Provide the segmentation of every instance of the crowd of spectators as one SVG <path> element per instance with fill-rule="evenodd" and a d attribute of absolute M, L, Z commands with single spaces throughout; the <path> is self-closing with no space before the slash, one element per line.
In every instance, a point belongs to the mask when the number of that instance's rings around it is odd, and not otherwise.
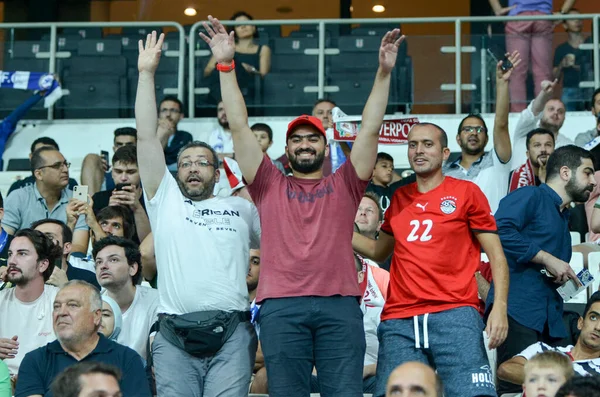
<path fill-rule="evenodd" d="M 398 174 L 391 155 L 377 151 L 379 133 L 389 96 L 391 76 L 403 37 L 396 28 L 383 36 L 373 86 L 363 111 L 360 131 L 351 146 L 328 141 L 326 130 L 333 126 L 334 101 L 319 99 L 311 114 L 292 119 L 286 132 L 285 156 L 272 160 L 266 152 L 273 142 L 273 131 L 267 123 L 249 125 L 245 99 L 254 74 L 264 76 L 270 68 L 270 48 L 254 42 L 255 26 L 239 25 L 229 34 L 217 19 L 210 17 L 201 36 L 214 54 L 205 71 L 218 84 L 217 126 L 207 142 L 196 141 L 177 125 L 184 117 L 184 106 L 175 96 L 156 100 L 154 76 L 160 60 L 164 35 L 150 34 L 139 46 L 136 127 L 115 129 L 111 160 L 91 153 L 83 160 L 81 182 L 88 187 L 88 199 L 74 199 L 68 163 L 53 139 L 41 137 L 31 144 L 31 177 L 12 187 L 5 201 L 0 197 L 0 258 L 7 266 L 0 266 L 0 396 L 246 396 L 250 392 L 275 396 L 363 396 L 418 395 L 456 397 L 494 396 L 524 391 L 527 396 L 587 396 L 587 390 L 600 391 L 600 292 L 592 293 L 580 315 L 569 317 L 556 287 L 569 283 L 577 287 L 582 282 L 569 264 L 573 250 L 585 255 L 600 250 L 600 147 L 592 144 L 600 132 L 599 121 L 572 142 L 560 132 L 570 102 L 580 92 L 565 90 L 575 64 L 566 45 L 555 59 L 555 78 L 564 77 L 563 98 L 558 100 L 557 80 L 536 77 L 537 97 L 522 109 L 514 132 L 508 131 L 514 81 L 519 79 L 526 49 L 518 48 L 506 55 L 511 67 L 496 64 L 496 113 L 491 130 L 480 115 L 470 113 L 458 124 L 455 139 L 462 153 L 451 162 L 447 131 L 427 121 L 415 125 L 408 134 L 408 160 L 413 174 Z M 569 213 L 577 208 L 585 212 L 591 238 L 582 244 L 571 246 Z M 582 40 L 577 23 L 567 21 L 570 49 Z M 592 96 L 592 115 L 600 114 L 600 88 Z M 252 19 L 241 12 L 234 19 Z M 484 151 L 491 137 L 493 150 Z"/>

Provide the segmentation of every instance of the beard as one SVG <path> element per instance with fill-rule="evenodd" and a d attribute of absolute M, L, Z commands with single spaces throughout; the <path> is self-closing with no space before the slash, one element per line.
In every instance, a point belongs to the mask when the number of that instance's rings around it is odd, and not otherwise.
<path fill-rule="evenodd" d="M 225 130 L 229 130 L 230 129 L 229 122 L 227 120 L 223 121 L 219 118 L 218 121 L 219 125 Z"/>
<path fill-rule="evenodd" d="M 578 184 L 574 176 L 566 183 L 565 187 L 565 191 L 574 203 L 585 203 L 589 199 L 590 195 L 594 188 L 594 185 L 588 185 L 582 186 Z"/>
<path fill-rule="evenodd" d="M 198 175 L 189 175 L 186 181 L 182 181 L 178 175 L 177 181 L 180 188 L 181 193 L 187 198 L 193 201 L 201 201 L 205 200 L 209 198 L 213 195 L 214 188 L 216 181 L 214 176 L 211 180 L 206 181 Z M 186 183 L 190 181 L 190 177 L 192 179 L 200 180 L 202 182 L 199 186 L 195 187 L 189 187 Z"/>
<path fill-rule="evenodd" d="M 556 135 L 556 134 L 560 129 L 562 126 L 562 124 L 554 124 L 551 120 L 544 118 L 543 117 L 540 121 L 539 126 L 552 132 Z"/>
<path fill-rule="evenodd" d="M 308 174 L 313 173 L 321 169 L 325 158 L 325 150 L 319 153 L 312 149 L 299 149 L 294 152 L 294 154 L 290 153 L 288 155 L 289 161 L 293 169 L 297 172 L 304 174 Z M 305 152 L 315 155 L 314 159 L 308 159 L 298 160 L 298 156 Z"/>
<path fill-rule="evenodd" d="M 540 157 L 543 155 L 536 156 L 538 157 L 532 158 L 530 157 L 529 159 L 531 163 L 534 167 L 539 167 L 547 164 L 549 157 L 549 155 L 544 153 L 545 159 L 544 161 L 540 161 Z"/>
<path fill-rule="evenodd" d="M 13 285 L 16 286 L 25 286 L 29 282 L 28 278 L 24 276 L 23 272 L 19 269 L 19 273 L 15 275 L 11 275 L 10 272 L 14 269 L 9 267 L 8 272 L 7 281 Z"/>
<path fill-rule="evenodd" d="M 474 155 L 481 154 L 484 150 L 486 142 L 485 141 L 482 147 L 481 145 L 481 140 L 478 140 L 478 144 L 481 146 L 474 148 L 469 145 L 468 139 L 466 140 L 461 139 L 460 147 L 466 154 L 470 155 Z"/>

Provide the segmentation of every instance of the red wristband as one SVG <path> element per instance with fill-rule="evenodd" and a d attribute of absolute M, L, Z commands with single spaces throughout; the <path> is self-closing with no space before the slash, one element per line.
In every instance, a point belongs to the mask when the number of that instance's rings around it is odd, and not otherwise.
<path fill-rule="evenodd" d="M 228 65 L 220 63 L 217 63 L 216 68 L 218 71 L 223 72 L 231 72 L 235 67 L 235 63 L 233 59 L 232 59 L 230 64 Z"/>

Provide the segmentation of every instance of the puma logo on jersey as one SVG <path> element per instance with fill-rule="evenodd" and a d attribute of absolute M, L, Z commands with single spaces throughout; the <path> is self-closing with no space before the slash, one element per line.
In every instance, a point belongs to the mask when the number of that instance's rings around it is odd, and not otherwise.
<path fill-rule="evenodd" d="M 422 209 L 423 213 L 426 209 L 427 204 L 428 206 L 428 202 L 424 204 L 417 203 L 416 205 L 417 207 Z"/>

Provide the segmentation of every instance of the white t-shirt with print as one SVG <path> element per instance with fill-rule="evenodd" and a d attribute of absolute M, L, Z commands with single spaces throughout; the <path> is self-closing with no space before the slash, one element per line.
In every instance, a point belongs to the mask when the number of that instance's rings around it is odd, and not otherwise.
<path fill-rule="evenodd" d="M 136 290 L 134 299 L 130 306 L 122 315 L 122 325 L 121 330 L 117 338 L 117 342 L 134 350 L 145 360 L 147 359 L 147 343 L 152 325 L 157 321 L 158 313 L 159 296 L 157 290 L 150 287 L 140 286 L 136 286 Z M 104 288 L 102 294 L 108 293 Z"/>
<path fill-rule="evenodd" d="M 22 302 L 15 296 L 16 288 L 10 288 L 0 291 L 0 337 L 9 339 L 16 335 L 19 346 L 16 358 L 4 360 L 11 374 L 17 375 L 20 364 L 27 353 L 55 340 L 52 316 L 54 301 L 59 289 L 53 286 L 45 285 L 44 291 L 39 298 L 32 302 Z"/>
<path fill-rule="evenodd" d="M 147 210 L 153 234 L 158 277 L 159 313 L 178 314 L 212 310 L 248 310 L 249 305 L 246 281 L 249 259 L 249 249 L 258 249 L 260 242 L 260 221 L 256 207 L 247 200 L 237 197 L 216 197 L 201 201 L 193 201 L 183 196 L 177 182 L 169 172 L 165 172 L 164 176 L 154 197 L 149 201 L 144 191 Z"/>
<path fill-rule="evenodd" d="M 211 147 L 218 153 L 233 153 L 234 151 L 232 136 L 231 132 L 225 130 L 220 126 L 212 131 L 208 142 Z"/>

